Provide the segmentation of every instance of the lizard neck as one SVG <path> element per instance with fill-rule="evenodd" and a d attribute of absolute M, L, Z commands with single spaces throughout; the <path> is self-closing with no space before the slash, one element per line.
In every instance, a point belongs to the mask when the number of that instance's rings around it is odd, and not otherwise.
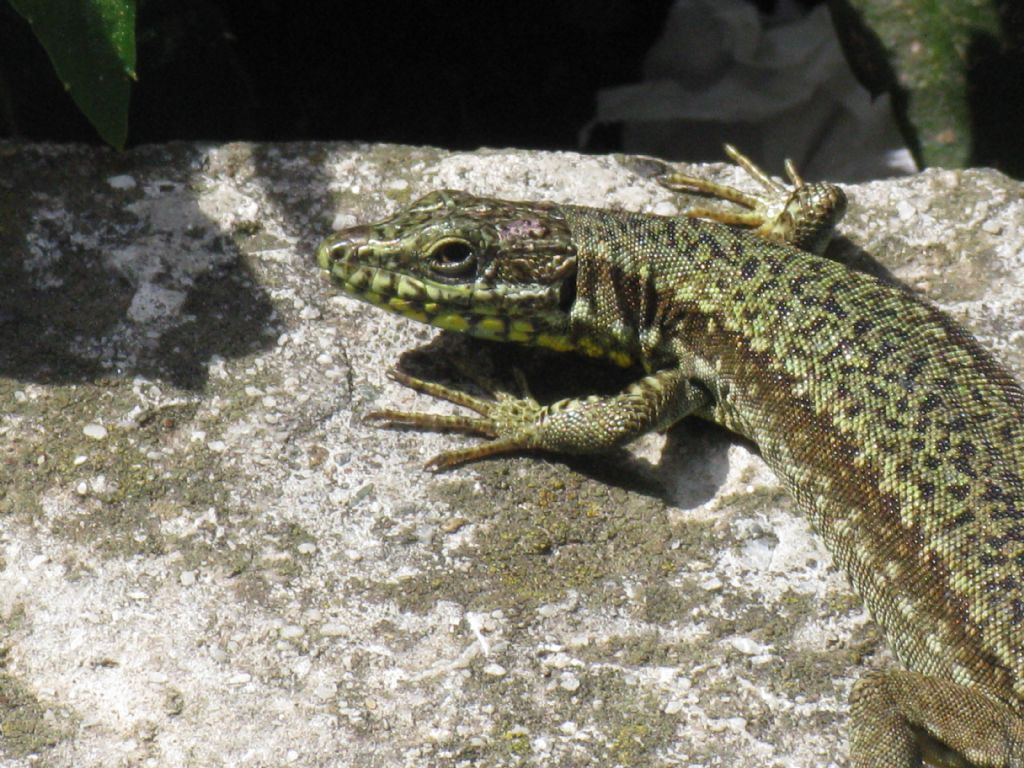
<path fill-rule="evenodd" d="M 577 253 L 576 299 L 570 312 L 570 330 L 577 337 L 599 339 L 601 345 L 642 365 L 649 370 L 677 362 L 673 345 L 674 329 L 693 302 L 687 302 L 685 281 L 694 282 L 684 268 L 690 261 L 667 259 L 666 254 L 679 253 L 696 239 L 690 219 L 648 216 L 630 213 L 567 207 L 565 215 Z"/>

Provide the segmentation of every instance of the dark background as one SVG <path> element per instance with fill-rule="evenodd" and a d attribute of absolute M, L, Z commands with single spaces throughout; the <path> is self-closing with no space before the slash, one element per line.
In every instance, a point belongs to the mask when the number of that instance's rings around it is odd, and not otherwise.
<path fill-rule="evenodd" d="M 605 152 L 622 149 L 617 125 L 600 125 L 581 138 L 593 117 L 597 90 L 641 81 L 644 56 L 661 32 L 672 0 L 519 0 L 509 3 L 456 0 L 354 0 L 330 3 L 311 0 L 137 0 L 137 80 L 132 89 L 128 145 L 181 140 L 354 140 L 432 145 L 454 149 L 496 146 Z M 989 0 L 1002 26 L 1002 38 L 975 36 L 966 50 L 945 52 L 964 68 L 963 82 L 954 79 L 941 85 L 966 98 L 971 116 L 954 127 L 969 148 L 953 164 L 989 165 L 1024 178 L 1024 149 L 1020 138 L 1024 115 L 1024 0 Z M 27 140 L 100 143 L 96 134 L 65 92 L 30 27 L 5 0 L 0 0 L 0 136 Z M 922 163 L 921 142 L 942 131 L 908 118 L 907 107 L 922 94 L 903 89 L 910 77 L 895 68 L 871 28 L 859 28 L 850 0 L 830 0 L 829 6 L 850 67 L 872 95 L 890 93 L 904 142 Z M 901 0 L 929 15 L 915 24 L 933 48 L 919 55 L 937 56 L 949 31 L 928 25 L 963 23 L 929 0 Z M 805 12 L 825 0 L 748 0 L 772 25 L 787 14 Z M 928 108 L 946 126 L 942 99 L 954 92 L 938 90 Z M 859 0 L 880 13 L 896 0 Z M 913 45 L 891 42 L 902 55 Z M 711 159 L 688 153 L 686 160 Z M 898 42 L 900 30 L 886 31 Z"/>
<path fill-rule="evenodd" d="M 639 81 L 643 56 L 659 34 L 671 0 L 518 0 L 514 2 L 288 2 L 284 0 L 139 0 L 137 22 L 138 82 L 133 85 L 128 144 L 189 140 L 267 140 L 340 139 L 425 144 L 464 149 L 485 145 L 551 149 L 580 149 L 580 130 L 593 115 L 595 93 L 599 88 Z M 0 75 L 6 82 L 7 102 L 0 132 L 34 140 L 100 142 L 64 91 L 26 21 L 0 0 Z M 615 128 L 596 131 L 586 149 L 604 151 L 618 148 Z M 766 1 L 753 4 L 770 13 L 776 3 Z"/>

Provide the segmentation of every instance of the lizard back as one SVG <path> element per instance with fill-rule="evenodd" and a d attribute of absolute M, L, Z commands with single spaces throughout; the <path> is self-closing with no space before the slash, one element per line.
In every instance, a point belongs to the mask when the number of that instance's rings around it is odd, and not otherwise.
<path fill-rule="evenodd" d="M 817 529 L 883 629 L 898 656 L 910 669 L 990 690 L 1019 710 L 1024 694 L 1024 521 L 1024 392 L 1005 369 L 951 318 L 910 292 L 797 249 L 756 240 L 709 222 L 567 207 L 563 210 L 577 256 L 576 300 L 569 316 L 574 333 L 610 332 L 617 344 L 650 367 L 679 364 L 712 393 L 713 403 L 704 415 L 752 439 Z"/>

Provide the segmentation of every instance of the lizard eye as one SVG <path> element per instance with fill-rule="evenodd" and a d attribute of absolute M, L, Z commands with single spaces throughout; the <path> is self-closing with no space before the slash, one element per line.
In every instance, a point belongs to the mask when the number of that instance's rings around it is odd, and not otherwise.
<path fill-rule="evenodd" d="M 461 240 L 442 240 L 431 248 L 427 254 L 431 269 L 440 275 L 446 277 L 461 277 L 469 275 L 475 272 L 477 256 L 468 242 Z"/>

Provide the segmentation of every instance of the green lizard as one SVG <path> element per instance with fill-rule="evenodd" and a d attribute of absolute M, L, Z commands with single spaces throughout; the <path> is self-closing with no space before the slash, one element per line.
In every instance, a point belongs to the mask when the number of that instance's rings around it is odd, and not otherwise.
<path fill-rule="evenodd" d="M 369 416 L 388 425 L 459 431 L 491 438 L 477 447 L 440 454 L 428 464 L 436 471 L 498 453 L 527 450 L 579 453 L 606 450 L 696 413 L 753 440 L 847 574 L 906 669 L 866 675 L 851 695 L 851 764 L 857 768 L 909 768 L 925 761 L 938 766 L 1024 766 L 1024 390 L 964 329 L 924 299 L 819 256 L 846 204 L 842 191 L 829 184 L 805 184 L 787 164 L 792 190 L 779 186 L 731 148 L 726 150 L 766 187 L 765 201 L 698 179 L 670 175 L 664 183 L 723 197 L 750 209 L 738 215 L 698 210 L 700 216 L 665 217 L 542 203 L 506 202 L 446 190 L 429 194 L 389 220 L 340 232 L 320 245 L 317 262 L 345 292 L 392 312 L 473 336 L 572 351 L 644 368 L 645 374 L 618 395 L 567 400 L 548 405 L 502 393 L 486 400 L 395 372 L 397 382 L 476 411 L 477 417 L 382 411 Z"/>

